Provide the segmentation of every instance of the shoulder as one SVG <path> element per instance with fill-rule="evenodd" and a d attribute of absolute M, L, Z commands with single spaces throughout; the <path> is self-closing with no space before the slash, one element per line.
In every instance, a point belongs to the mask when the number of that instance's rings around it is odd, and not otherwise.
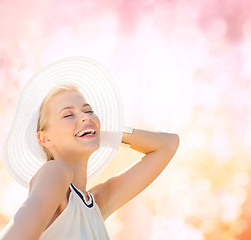
<path fill-rule="evenodd" d="M 54 160 L 47 162 L 39 169 L 30 182 L 30 190 L 28 196 L 26 200 L 18 211 L 14 217 L 14 223 L 10 227 L 7 234 L 10 234 L 10 236 L 16 236 L 10 239 L 38 239 L 46 227 L 51 221 L 53 217 L 61 202 L 64 201 L 66 195 L 73 177 L 73 173 L 70 168 L 66 163 Z"/>
<path fill-rule="evenodd" d="M 73 178 L 73 172 L 71 168 L 65 163 L 61 161 L 53 160 L 46 162 L 36 173 L 32 178 L 30 182 L 29 189 L 29 193 L 33 189 L 35 185 L 39 185 L 42 186 L 44 185 L 57 187 L 57 185 L 66 185 L 68 189 L 68 187 L 71 182 Z"/>
<path fill-rule="evenodd" d="M 28 206 L 32 206 L 30 208 L 31 210 L 33 205 L 36 210 L 33 209 L 33 212 L 36 212 L 36 216 L 40 216 L 40 218 L 49 221 L 62 201 L 64 201 L 68 192 L 70 183 L 72 182 L 73 176 L 73 172 L 71 168 L 65 163 L 61 161 L 53 160 L 48 162 L 47 162 L 39 169 L 30 182 L 30 189 L 27 202 Z"/>

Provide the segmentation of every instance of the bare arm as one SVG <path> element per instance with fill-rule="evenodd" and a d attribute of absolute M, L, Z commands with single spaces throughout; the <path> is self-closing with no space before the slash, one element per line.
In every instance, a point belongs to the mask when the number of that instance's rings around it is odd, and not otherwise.
<path fill-rule="evenodd" d="M 33 181 L 33 185 L 27 199 L 20 208 L 12 219 L 1 233 L 0 238 L 2 240 L 34 240 L 39 238 L 43 231 L 46 227 L 59 205 L 66 193 L 71 182 L 72 178 L 72 173 L 70 168 L 66 164 L 62 162 L 51 161 L 44 164 L 39 170 L 34 177 Z"/>
<path fill-rule="evenodd" d="M 153 132 L 135 129 L 133 134 L 123 133 L 122 143 L 130 144 L 133 149 L 145 154 L 143 158 L 127 170 L 120 174 L 109 179 L 93 188 L 94 193 L 96 191 L 97 195 L 101 193 L 103 197 L 98 197 L 101 211 L 104 219 L 105 219 L 111 214 L 131 199 L 136 196 L 154 181 L 165 168 L 175 154 L 179 144 L 179 138 L 177 134 L 173 134 L 162 132 Z"/>

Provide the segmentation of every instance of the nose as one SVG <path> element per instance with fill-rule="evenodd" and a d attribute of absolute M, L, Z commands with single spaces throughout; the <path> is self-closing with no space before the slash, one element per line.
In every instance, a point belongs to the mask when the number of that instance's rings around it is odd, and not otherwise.
<path fill-rule="evenodd" d="M 82 112 L 80 113 L 79 122 L 88 121 L 89 119 L 89 122 L 92 118 L 92 116 L 88 113 Z"/>

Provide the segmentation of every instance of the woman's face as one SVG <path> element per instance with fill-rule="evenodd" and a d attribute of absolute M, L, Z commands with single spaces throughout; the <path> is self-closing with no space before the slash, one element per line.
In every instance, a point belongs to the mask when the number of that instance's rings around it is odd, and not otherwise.
<path fill-rule="evenodd" d="M 44 133 L 47 141 L 45 145 L 51 152 L 56 160 L 57 157 L 61 158 L 61 157 L 69 159 L 80 158 L 86 157 L 87 158 L 96 150 L 100 147 L 100 123 L 99 119 L 96 114 L 92 112 L 93 110 L 91 106 L 89 105 L 81 94 L 77 92 L 64 92 L 56 95 L 51 98 L 48 103 L 47 107 L 49 118 L 48 117 L 47 127 Z M 95 131 L 95 135 L 91 137 L 77 137 L 74 135 L 88 125 L 91 125 Z"/>

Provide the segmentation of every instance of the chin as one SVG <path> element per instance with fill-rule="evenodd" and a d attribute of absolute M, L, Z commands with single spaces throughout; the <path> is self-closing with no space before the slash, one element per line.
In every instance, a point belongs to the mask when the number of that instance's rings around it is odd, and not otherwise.
<path fill-rule="evenodd" d="M 90 144 L 85 144 L 86 150 L 88 149 L 88 150 L 93 152 L 97 150 L 98 148 L 99 150 L 100 144 L 93 144 L 95 143 L 92 144 L 88 145 Z"/>

